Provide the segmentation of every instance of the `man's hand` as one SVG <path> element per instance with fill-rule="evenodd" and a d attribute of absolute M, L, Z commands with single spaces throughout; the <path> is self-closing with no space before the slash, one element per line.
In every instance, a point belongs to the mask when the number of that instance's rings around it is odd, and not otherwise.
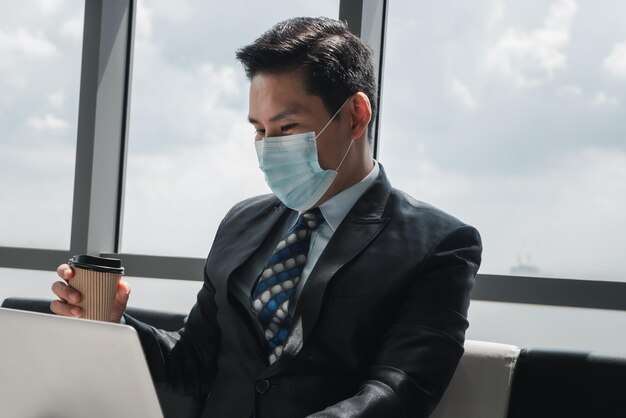
<path fill-rule="evenodd" d="M 62 264 L 57 269 L 57 275 L 66 282 L 58 281 L 52 284 L 52 292 L 60 299 L 51 302 L 50 309 L 57 315 L 73 317 L 80 317 L 82 314 L 82 309 L 74 304 L 80 302 L 82 295 L 67 284 L 73 277 L 74 273 L 68 264 Z M 116 297 L 115 303 L 112 310 L 111 322 L 119 323 L 124 312 L 125 312 L 130 292 L 130 285 L 124 281 L 120 280 Z"/>

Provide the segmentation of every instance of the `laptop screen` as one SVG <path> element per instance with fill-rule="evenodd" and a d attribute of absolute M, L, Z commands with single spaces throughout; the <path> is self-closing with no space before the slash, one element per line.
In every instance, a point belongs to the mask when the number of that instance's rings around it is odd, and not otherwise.
<path fill-rule="evenodd" d="M 10 417 L 58 418 L 163 417 L 157 396 L 136 331 L 129 326 L 0 308 L 0 415 Z"/>

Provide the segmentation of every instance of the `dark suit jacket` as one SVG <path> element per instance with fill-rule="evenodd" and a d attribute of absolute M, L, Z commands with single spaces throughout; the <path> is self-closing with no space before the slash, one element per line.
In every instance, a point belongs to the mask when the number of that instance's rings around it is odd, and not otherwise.
<path fill-rule="evenodd" d="M 259 261 L 270 257 L 254 257 L 259 248 L 274 248 L 264 240 L 278 241 L 277 231 L 291 212 L 272 195 L 256 197 L 236 204 L 222 221 L 206 263 L 204 283 L 184 329 L 177 333 L 165 333 L 126 316 L 127 323 L 137 328 L 155 382 L 168 383 L 181 393 L 208 396 L 203 416 L 226 418 L 294 418 L 306 416 L 321 417 L 426 417 L 433 410 L 447 386 L 462 355 L 470 291 L 481 260 L 481 242 L 477 230 L 433 207 L 418 201 L 391 187 L 382 169 L 375 182 L 358 201 L 335 232 L 311 273 L 295 309 L 293 330 L 280 360 L 269 367 L 263 348 L 263 333 L 250 307 L 249 290 L 264 266 Z M 255 271 L 254 276 L 241 271 Z"/>

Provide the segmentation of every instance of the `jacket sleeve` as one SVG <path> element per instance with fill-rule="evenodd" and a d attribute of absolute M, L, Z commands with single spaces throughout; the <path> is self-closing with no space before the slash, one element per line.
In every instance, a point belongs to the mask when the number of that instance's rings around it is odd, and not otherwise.
<path fill-rule="evenodd" d="M 465 332 L 468 326 L 467 315 L 470 293 L 480 264 L 482 247 L 479 232 L 469 226 L 461 226 L 449 233 L 432 248 L 419 266 L 415 277 L 398 307 L 369 372 L 368 379 L 361 384 L 360 391 L 354 396 L 309 416 L 314 418 L 349 417 L 387 417 L 425 418 L 430 415 L 441 398 L 453 375 L 464 351 Z"/>
<path fill-rule="evenodd" d="M 221 335 L 217 322 L 217 309 L 215 301 L 215 290 L 205 271 L 204 284 L 198 294 L 196 303 L 192 309 L 183 328 L 177 332 L 169 332 L 157 329 L 138 320 L 126 314 L 124 316 L 126 323 L 137 330 L 147 361 L 152 377 L 156 384 L 164 384 L 172 388 L 176 392 L 191 396 L 205 395 L 209 392 L 213 383 L 216 370 L 216 358 L 219 348 Z"/>

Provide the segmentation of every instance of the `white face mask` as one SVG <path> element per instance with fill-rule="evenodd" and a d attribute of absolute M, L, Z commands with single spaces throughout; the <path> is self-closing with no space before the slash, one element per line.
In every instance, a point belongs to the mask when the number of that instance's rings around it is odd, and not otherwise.
<path fill-rule="evenodd" d="M 316 139 L 320 136 L 341 110 L 347 101 L 338 110 L 316 136 L 314 131 L 303 133 L 277 137 L 268 137 L 255 143 L 259 166 L 265 175 L 266 182 L 272 191 L 287 207 L 301 212 L 311 208 L 324 194 L 330 187 L 337 175 L 338 171 L 352 146 L 352 140 L 337 168 L 333 170 L 321 168 L 318 161 L 317 146 Z"/>

